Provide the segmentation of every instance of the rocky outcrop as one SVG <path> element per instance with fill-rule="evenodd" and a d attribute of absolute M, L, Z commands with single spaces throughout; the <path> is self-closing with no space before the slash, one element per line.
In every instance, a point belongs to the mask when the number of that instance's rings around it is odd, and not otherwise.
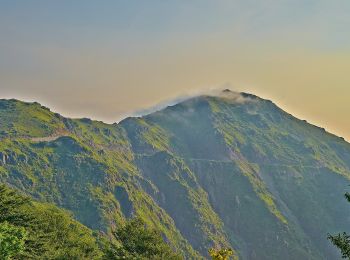
<path fill-rule="evenodd" d="M 0 164 L 1 166 L 6 165 L 8 160 L 9 160 L 9 156 L 6 154 L 2 152 L 0 152 Z"/>

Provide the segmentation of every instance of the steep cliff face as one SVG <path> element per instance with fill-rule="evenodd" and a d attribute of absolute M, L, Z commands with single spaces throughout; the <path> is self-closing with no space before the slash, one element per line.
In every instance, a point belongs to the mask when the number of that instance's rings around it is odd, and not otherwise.
<path fill-rule="evenodd" d="M 341 198 L 347 187 L 350 176 L 350 144 L 324 130 L 297 119 L 280 109 L 270 101 L 248 94 L 225 91 L 216 96 L 200 96 L 143 117 L 127 119 L 118 124 L 110 125 L 86 119 L 76 120 L 64 118 L 37 104 L 30 104 L 12 100 L 0 100 L 0 180 L 22 190 L 40 200 L 52 202 L 73 212 L 77 219 L 87 226 L 108 232 L 125 219 L 135 215 L 141 216 L 148 224 L 161 230 L 169 243 L 188 258 L 205 257 L 208 248 L 214 246 L 229 246 L 235 249 L 242 259 L 326 259 L 338 257 L 337 253 L 327 241 L 327 233 L 350 229 L 349 208 Z"/>

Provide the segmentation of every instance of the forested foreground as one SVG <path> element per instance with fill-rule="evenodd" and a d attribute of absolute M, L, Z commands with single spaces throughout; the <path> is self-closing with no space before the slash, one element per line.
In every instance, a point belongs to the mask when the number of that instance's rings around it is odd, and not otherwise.
<path fill-rule="evenodd" d="M 135 218 L 125 223 L 110 236 L 100 233 L 95 233 L 85 226 L 74 220 L 69 213 L 50 204 L 36 202 L 3 185 L 0 185 L 0 259 L 182 259 L 182 257 L 173 252 L 171 248 L 164 242 L 161 235 L 157 231 L 146 228 L 144 223 L 140 219 Z"/>

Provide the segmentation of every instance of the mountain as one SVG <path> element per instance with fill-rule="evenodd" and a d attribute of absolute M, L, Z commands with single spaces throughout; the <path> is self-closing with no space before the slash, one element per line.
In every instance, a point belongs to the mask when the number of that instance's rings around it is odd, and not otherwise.
<path fill-rule="evenodd" d="M 18 189 L 38 200 L 55 204 L 72 212 L 77 220 L 90 228 L 110 234 L 124 219 L 138 216 L 150 226 L 161 231 L 165 240 L 188 260 L 207 256 L 207 250 L 212 246 L 232 247 L 241 259 L 334 259 L 340 256 L 327 239 L 327 234 L 350 229 L 349 207 L 342 197 L 346 191 L 350 177 L 350 145 L 342 138 L 333 135 L 320 128 L 298 119 L 280 109 L 272 102 L 250 94 L 233 92 L 226 90 L 217 95 L 195 97 L 146 116 L 126 119 L 117 124 L 108 124 L 88 119 L 70 119 L 53 112 L 37 103 L 27 103 L 15 100 L 0 100 L 0 181 Z"/>

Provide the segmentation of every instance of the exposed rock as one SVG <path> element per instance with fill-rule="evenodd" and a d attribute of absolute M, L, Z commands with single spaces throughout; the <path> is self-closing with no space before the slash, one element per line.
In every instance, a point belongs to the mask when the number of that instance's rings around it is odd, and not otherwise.
<path fill-rule="evenodd" d="M 7 155 L 4 153 L 0 152 L 0 165 L 6 165 L 7 159 Z"/>

